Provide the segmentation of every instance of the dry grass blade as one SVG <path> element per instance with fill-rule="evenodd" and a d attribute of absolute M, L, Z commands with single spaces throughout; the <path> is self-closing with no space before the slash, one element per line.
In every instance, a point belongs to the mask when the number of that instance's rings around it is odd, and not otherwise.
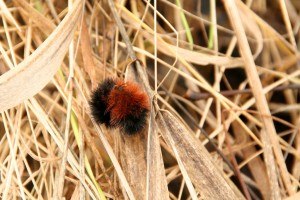
<path fill-rule="evenodd" d="M 168 196 L 168 191 L 166 177 L 165 172 L 160 144 L 158 135 L 157 126 L 155 122 L 155 120 L 154 111 L 152 111 L 150 118 L 148 133 L 147 156 L 147 185 L 146 199 L 167 199 L 169 195 Z"/>
<path fill-rule="evenodd" d="M 113 164 L 115 168 L 117 174 L 118 174 L 120 181 L 123 186 L 124 190 L 126 191 L 129 198 L 130 199 L 135 200 L 135 197 L 124 174 L 122 169 L 112 149 L 104 135 L 100 129 L 99 126 L 96 125 L 96 123 L 94 123 L 97 131 L 99 135 L 99 137 L 102 142 L 105 149 L 110 157 L 111 161 Z"/>
<path fill-rule="evenodd" d="M 299 192 L 295 194 L 294 195 L 287 198 L 284 200 L 296 200 L 300 199 L 300 192 Z"/>
<path fill-rule="evenodd" d="M 173 56 L 177 53 L 179 57 L 185 57 L 188 62 L 196 63 L 202 65 L 206 65 L 210 64 L 221 65 L 225 67 L 229 67 L 230 66 L 231 68 L 239 66 L 243 63 L 242 62 L 241 58 L 233 58 L 225 56 L 217 55 L 219 56 L 213 55 L 208 55 L 207 53 L 203 53 L 198 51 L 191 51 L 191 50 L 179 47 L 169 44 L 162 38 L 158 34 L 157 38 L 159 42 L 157 43 L 157 47 L 160 52 L 165 54 L 169 56 Z M 134 16 L 127 10 L 124 9 L 124 7 L 120 7 L 123 9 L 124 13 L 124 19 L 137 28 L 142 22 L 141 26 L 142 26 L 149 32 L 143 31 L 143 35 L 146 39 L 152 43 L 154 43 L 152 33 L 153 35 L 153 30 L 152 32 L 151 28 Z M 259 52 L 261 48 L 258 44 L 257 51 Z M 259 37 L 259 36 L 256 32 L 255 36 Z"/>
<path fill-rule="evenodd" d="M 4 17 L 11 23 L 15 25 L 18 29 L 19 31 L 20 29 L 20 28 L 18 24 L 8 9 L 6 5 L 3 0 L 0 0 L 0 4 L 1 12 L 3 12 L 2 17 Z"/>
<path fill-rule="evenodd" d="M 29 18 L 36 24 L 38 24 L 38 27 L 44 34 L 49 35 L 50 35 L 55 28 L 55 24 L 52 22 L 50 20 L 40 13 L 35 9 L 28 3 L 26 1 L 20 0 L 16 0 L 15 3 L 19 6 L 20 6 L 21 11 L 24 11 L 21 13 L 27 17 L 23 17 L 25 18 Z"/>
<path fill-rule="evenodd" d="M 51 137 L 51 138 L 55 143 L 61 152 L 65 151 L 64 150 L 64 143 L 63 138 L 60 134 L 59 131 L 52 122 L 47 115 L 44 110 L 43 110 L 35 99 L 31 99 L 31 103 L 28 103 L 28 106 L 32 111 L 39 119 L 40 123 L 44 126 L 49 133 Z M 80 180 L 81 176 L 79 168 L 79 163 L 78 165 L 77 159 L 72 153 L 70 149 L 68 149 L 67 155 L 67 160 L 73 171 L 71 172 L 77 177 L 78 177 L 81 183 L 92 198 L 96 198 L 95 195 L 98 195 L 97 189 L 95 187 L 92 182 L 87 175 L 84 176 L 85 180 Z M 55 173 L 51 174 L 52 175 Z M 52 194 L 51 197 L 52 199 Z"/>
<path fill-rule="evenodd" d="M 256 100 L 256 104 L 261 115 L 271 115 L 268 105 L 267 101 L 264 95 L 262 85 L 260 81 L 259 76 L 256 70 L 255 64 L 246 36 L 237 7 L 234 0 L 224 1 L 226 8 L 236 33 L 240 51 L 245 64 L 245 68 L 248 77 L 249 83 L 253 91 L 254 96 Z M 285 185 L 288 191 L 292 194 L 291 187 L 291 183 L 288 176 L 288 172 L 284 163 L 283 155 L 282 154 L 274 125 L 272 119 L 267 117 L 262 117 L 263 127 L 264 128 L 261 132 L 262 141 L 264 146 L 264 155 L 266 160 L 267 168 L 272 195 L 271 199 L 280 199 L 279 186 L 278 182 L 278 178 L 276 170 L 276 163 L 274 157 L 275 154 L 277 161 Z M 274 149 L 274 155 L 272 154 Z"/>
<path fill-rule="evenodd" d="M 90 45 L 90 39 L 87 25 L 86 24 L 85 20 L 82 21 L 81 41 L 81 48 L 83 56 L 84 68 L 87 73 L 88 73 L 92 83 L 92 88 L 94 89 L 97 87 L 96 82 L 95 66 L 92 55 L 92 51 Z"/>
<path fill-rule="evenodd" d="M 177 151 L 178 156 L 177 161 L 181 160 L 182 164 L 196 188 L 199 189 L 202 198 L 207 199 L 245 199 L 241 196 L 237 196 L 221 174 L 219 170 L 213 162 L 210 157 L 206 149 L 196 140 L 192 136 L 182 124 L 182 123 L 171 114 L 167 111 L 161 110 L 159 116 L 158 120 L 162 134 L 167 143 L 173 150 Z"/>
<path fill-rule="evenodd" d="M 36 51 L 17 66 L 15 68 L 11 69 L 0 77 L 0 93 L 2 94 L 0 98 L 0 112 L 1 112 L 15 106 L 39 92 L 53 77 L 59 68 L 71 41 L 73 37 L 75 28 L 77 27 L 82 11 L 82 7 L 83 5 L 81 1 L 76 1 L 73 8 L 55 30 L 47 39 Z"/>
<path fill-rule="evenodd" d="M 250 169 L 253 173 L 254 179 L 258 181 L 258 187 L 263 189 L 262 190 L 262 194 L 265 199 L 270 199 L 270 186 L 268 177 L 266 171 L 266 167 L 261 159 L 260 159 L 256 157 L 249 162 L 249 167 Z M 233 123 L 233 129 L 235 129 L 237 140 L 243 141 L 244 140 L 245 142 L 250 141 L 250 139 L 246 132 L 237 124 L 239 123 Z M 248 146 L 250 147 L 243 149 L 243 153 L 249 157 L 257 152 L 256 151 L 255 147 L 251 146 Z"/>
<path fill-rule="evenodd" d="M 146 150 L 145 151 L 147 144 L 146 133 L 142 133 L 138 135 L 133 137 L 132 137 L 121 134 L 120 150 L 120 157 L 122 168 L 130 186 L 135 197 L 135 199 L 143 199 L 146 195 L 146 175 L 147 167 L 145 154 Z"/>

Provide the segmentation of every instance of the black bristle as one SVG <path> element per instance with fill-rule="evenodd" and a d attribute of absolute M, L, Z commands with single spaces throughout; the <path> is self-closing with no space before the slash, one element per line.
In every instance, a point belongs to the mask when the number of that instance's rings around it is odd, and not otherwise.
<path fill-rule="evenodd" d="M 110 92 L 116 84 L 115 80 L 111 79 L 106 79 L 101 83 L 95 91 L 93 91 L 90 102 L 89 102 L 91 110 L 91 113 L 96 122 L 102 124 L 104 123 L 107 127 L 111 127 L 113 126 L 110 122 L 110 112 L 107 111 L 107 99 Z"/>
<path fill-rule="evenodd" d="M 149 109 L 143 109 L 138 117 L 137 116 L 129 115 L 126 116 L 126 120 L 123 120 L 121 121 L 119 126 L 121 130 L 125 133 L 129 135 L 133 135 L 141 131 L 145 128 L 147 118 L 148 110 Z"/>

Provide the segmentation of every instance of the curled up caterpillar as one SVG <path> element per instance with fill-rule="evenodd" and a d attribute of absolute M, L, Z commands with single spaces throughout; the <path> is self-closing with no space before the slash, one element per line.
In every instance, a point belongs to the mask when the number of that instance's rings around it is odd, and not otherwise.
<path fill-rule="evenodd" d="M 147 123 L 147 118 L 150 106 L 147 94 L 136 84 L 130 81 L 124 82 L 123 80 L 117 79 L 108 78 L 99 84 L 98 88 L 92 92 L 91 99 L 89 103 L 90 105 L 91 113 L 96 122 L 102 124 L 109 128 L 119 128 L 123 132 L 130 135 L 136 134 L 144 129 Z"/>

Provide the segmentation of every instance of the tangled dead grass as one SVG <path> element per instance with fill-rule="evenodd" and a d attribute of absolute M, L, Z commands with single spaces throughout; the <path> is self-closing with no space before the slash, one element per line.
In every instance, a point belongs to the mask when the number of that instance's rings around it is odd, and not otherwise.
<path fill-rule="evenodd" d="M 290 0 L 271 2 L 266 0 L 245 2 L 232 0 L 216 1 L 156 1 L 152 4 L 147 1 L 52 1 L 0 1 L 0 75 L 0 193 L 1 199 L 205 199 L 299 199 L 300 162 L 299 107 L 299 35 L 299 2 Z M 90 115 L 88 103 L 91 91 L 106 77 L 119 77 L 137 82 L 147 93 L 152 104 L 147 130 L 134 136 L 128 136 L 115 129 L 107 129 L 94 123 Z"/>

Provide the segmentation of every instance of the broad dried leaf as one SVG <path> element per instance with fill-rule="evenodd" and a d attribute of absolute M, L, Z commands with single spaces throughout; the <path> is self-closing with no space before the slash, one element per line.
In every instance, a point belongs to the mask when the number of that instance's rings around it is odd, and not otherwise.
<path fill-rule="evenodd" d="M 134 136 L 128 136 L 121 133 L 121 162 L 128 181 L 137 200 L 138 199 L 143 199 L 146 197 L 149 199 L 168 199 L 168 191 L 167 184 L 160 145 L 158 136 L 156 131 L 154 118 L 152 109 L 150 116 L 149 132 L 145 131 Z M 141 85 L 143 85 L 136 72 L 132 67 L 127 67 L 126 80 L 134 80 Z"/>
<path fill-rule="evenodd" d="M 92 51 L 90 41 L 90 37 L 87 25 L 85 19 L 82 21 L 82 25 L 81 38 L 80 36 L 81 41 L 80 42 L 81 46 L 82 60 L 83 58 L 84 68 L 85 70 L 88 74 L 92 83 L 92 87 L 94 90 L 97 86 L 97 81 L 95 71 L 95 65 L 93 59 Z"/>
<path fill-rule="evenodd" d="M 182 167 L 180 171 L 186 170 L 193 184 L 201 194 L 202 199 L 244 199 L 241 195 L 233 193 L 233 190 L 226 181 L 222 175 L 220 171 L 214 164 L 209 155 L 207 151 L 199 141 L 190 134 L 180 121 L 167 111 L 161 110 L 159 117 L 158 122 L 162 131 L 162 135 L 167 143 L 173 150 L 177 152 L 177 161 L 180 161 L 183 165 L 184 169 Z"/>
<path fill-rule="evenodd" d="M 149 136 L 148 140 L 147 163 L 148 164 L 147 168 L 147 172 L 148 180 L 147 178 L 148 188 L 147 199 L 162 199 L 160 200 L 168 199 L 169 195 L 166 178 L 164 165 L 163 162 L 161 149 L 158 135 L 156 125 L 154 114 L 154 111 L 152 110 L 150 121 L 148 134 Z"/>
<path fill-rule="evenodd" d="M 73 34 L 81 16 L 83 2 L 78 0 L 74 4 L 73 8 L 54 31 L 37 50 L 14 68 L 3 74 L 0 78 L 0 112 L 1 112 L 17 105 L 25 100 L 30 98 L 40 91 L 50 81 L 57 71 L 61 64 L 70 43 L 73 38 Z"/>

